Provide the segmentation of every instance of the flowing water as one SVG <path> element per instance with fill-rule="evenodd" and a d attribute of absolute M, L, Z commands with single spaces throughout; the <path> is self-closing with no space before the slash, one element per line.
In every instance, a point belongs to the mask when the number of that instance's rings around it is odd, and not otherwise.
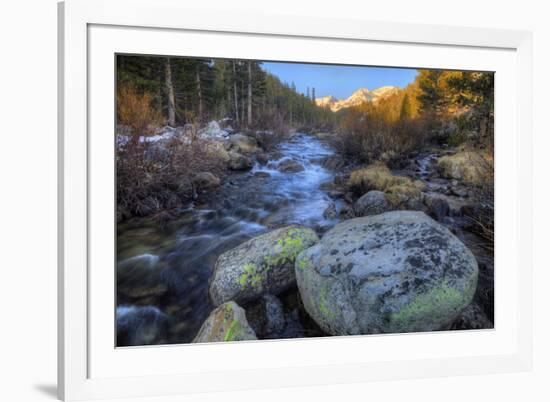
<path fill-rule="evenodd" d="M 204 203 L 184 211 L 163 227 L 150 218 L 135 218 L 119 226 L 117 239 L 118 261 L 117 323 L 120 337 L 123 333 L 133 334 L 142 329 L 141 339 L 119 339 L 119 345 L 149 342 L 185 343 L 191 341 L 212 309 L 208 296 L 208 283 L 216 258 L 223 252 L 234 247 L 252 237 L 267 231 L 271 228 L 292 224 L 299 224 L 311 227 L 321 233 L 338 222 L 334 219 L 326 219 L 322 214 L 333 202 L 322 188 L 323 183 L 332 181 L 335 174 L 321 165 L 322 159 L 333 155 L 333 150 L 315 137 L 304 134 L 297 134 L 289 141 L 281 144 L 275 156 L 264 166 L 258 164 L 249 172 L 233 175 Z M 282 172 L 278 168 L 281 163 L 288 163 L 289 159 L 301 164 L 305 170 L 298 172 Z M 136 258 L 140 261 L 139 269 L 123 270 L 129 261 L 134 263 Z M 143 322 L 154 322 L 154 327 L 143 326 Z"/>

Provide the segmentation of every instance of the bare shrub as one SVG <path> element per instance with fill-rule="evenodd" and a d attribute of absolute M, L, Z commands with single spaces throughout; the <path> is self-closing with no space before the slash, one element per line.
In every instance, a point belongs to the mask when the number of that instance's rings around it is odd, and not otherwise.
<path fill-rule="evenodd" d="M 190 141 L 185 137 L 184 140 L 174 139 L 168 143 L 161 144 L 153 143 L 141 143 L 136 146 L 123 148 L 117 151 L 117 203 L 118 213 L 122 218 L 132 216 L 149 216 L 163 211 L 181 207 L 183 203 L 191 201 L 200 195 L 201 189 L 195 186 L 194 179 L 198 172 L 209 172 L 221 178 L 225 172 L 226 162 L 226 156 L 223 149 L 206 140 L 196 140 Z"/>
<path fill-rule="evenodd" d="M 343 120 L 338 133 L 333 140 L 333 144 L 339 152 L 346 156 L 359 161 L 369 163 L 377 160 L 384 159 L 391 164 L 404 157 L 410 152 L 421 148 L 428 139 L 431 128 L 431 121 L 426 118 L 410 118 L 393 121 L 377 116 L 373 116 L 354 110 L 350 110 Z"/>
<path fill-rule="evenodd" d="M 261 130 L 257 131 L 253 134 L 261 148 L 268 152 L 274 150 L 278 144 L 285 140 L 288 136 L 289 128 L 280 114 L 274 111 L 270 112 L 266 111 L 260 115 L 256 124 L 257 127 L 270 127 L 269 131 L 265 131 Z"/>
<path fill-rule="evenodd" d="M 479 181 L 479 185 L 472 189 L 475 206 L 467 211 L 465 215 L 470 219 L 472 231 L 480 237 L 483 241 L 483 247 L 492 252 L 494 249 L 494 169 L 493 148 L 488 148 L 483 156 L 483 160 L 486 165 L 483 171 L 485 172 Z"/>

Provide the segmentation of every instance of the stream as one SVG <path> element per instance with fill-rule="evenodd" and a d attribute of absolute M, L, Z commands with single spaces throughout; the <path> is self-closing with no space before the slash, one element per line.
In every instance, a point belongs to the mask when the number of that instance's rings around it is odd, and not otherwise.
<path fill-rule="evenodd" d="M 151 218 L 134 218 L 118 226 L 117 244 L 118 262 L 117 322 L 119 333 L 132 335 L 143 320 L 136 319 L 136 311 L 145 316 L 145 321 L 154 323 L 157 328 L 150 328 L 146 335 L 168 343 L 186 343 L 191 341 L 212 309 L 208 295 L 208 282 L 216 260 L 219 255 L 245 241 L 272 228 L 292 224 L 299 224 L 313 228 L 319 233 L 323 233 L 339 221 L 323 217 L 323 211 L 334 202 L 322 188 L 321 183 L 332 181 L 335 173 L 324 168 L 320 163 L 321 159 L 335 154 L 332 149 L 315 137 L 304 134 L 297 134 L 281 145 L 265 166 L 256 164 L 250 172 L 231 175 L 220 188 L 203 203 L 184 211 L 174 220 L 162 227 Z M 281 172 L 277 167 L 290 159 L 299 163 L 305 170 L 297 172 Z M 135 263 L 137 259 L 139 268 L 129 272 L 122 269 L 129 262 Z M 119 344 L 133 344 L 132 340 L 119 340 Z M 155 332 L 159 328 L 165 328 L 160 335 Z"/>

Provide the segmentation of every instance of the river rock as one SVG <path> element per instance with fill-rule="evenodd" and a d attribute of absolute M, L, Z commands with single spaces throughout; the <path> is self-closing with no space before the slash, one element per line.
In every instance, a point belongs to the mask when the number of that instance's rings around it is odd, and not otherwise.
<path fill-rule="evenodd" d="M 158 344 L 165 340 L 168 329 L 168 317 L 157 308 L 153 306 L 119 306 L 116 310 L 117 346 L 134 346 Z"/>
<path fill-rule="evenodd" d="M 429 193 L 425 194 L 423 199 L 426 206 L 430 215 L 438 221 L 442 221 L 444 217 L 448 216 L 450 211 L 450 207 L 448 202 L 448 198 L 444 195 L 435 193 Z"/>
<path fill-rule="evenodd" d="M 236 171 L 247 170 L 251 169 L 253 165 L 252 159 L 247 156 L 241 154 L 231 150 L 228 154 L 229 156 L 229 168 Z"/>
<path fill-rule="evenodd" d="M 239 303 L 254 300 L 267 293 L 276 295 L 285 290 L 295 283 L 294 268 L 294 262 L 297 255 L 306 248 L 310 247 L 320 240 L 312 229 L 296 226 L 287 226 L 255 237 L 220 255 L 215 264 L 214 271 L 210 279 L 209 293 L 212 301 L 215 306 L 231 300 Z"/>
<path fill-rule="evenodd" d="M 281 161 L 278 166 L 278 170 L 284 173 L 295 173 L 300 172 L 305 170 L 304 166 L 297 162 L 291 159 L 286 159 L 282 161 Z"/>
<path fill-rule="evenodd" d="M 368 192 L 362 196 L 356 201 L 354 205 L 354 209 L 356 216 L 360 217 L 362 216 L 375 215 L 392 210 L 391 206 L 386 198 L 386 195 L 381 191 L 373 190 Z"/>
<path fill-rule="evenodd" d="M 158 269 L 159 256 L 151 254 L 142 254 L 124 260 L 118 263 L 117 268 L 117 292 L 127 297 L 135 299 L 146 297 L 157 297 L 163 295 L 167 289 L 166 285 L 161 280 L 160 270 Z"/>
<path fill-rule="evenodd" d="M 330 202 L 329 206 L 325 209 L 323 213 L 323 217 L 326 219 L 333 219 L 337 217 L 338 216 L 336 208 L 336 205 L 332 202 Z"/>
<path fill-rule="evenodd" d="M 409 332 L 441 330 L 448 327 L 472 300 L 477 285 L 478 271 L 477 262 L 470 250 L 446 228 L 421 212 L 411 211 L 394 211 L 373 216 L 358 218 L 342 222 L 326 233 L 319 243 L 300 253 L 296 260 L 295 268 L 298 287 L 306 311 L 326 333 L 336 335 Z"/>
<path fill-rule="evenodd" d="M 230 149 L 239 153 L 244 154 L 251 154 L 262 151 L 258 146 L 256 139 L 252 137 L 242 134 L 234 134 L 230 136 L 228 141 L 230 146 Z"/>
<path fill-rule="evenodd" d="M 254 173 L 255 178 L 256 177 L 263 178 L 267 178 L 271 177 L 271 174 L 267 172 L 262 171 L 258 171 Z"/>
<path fill-rule="evenodd" d="M 209 172 L 199 172 L 194 176 L 193 180 L 193 184 L 200 189 L 206 189 L 218 187 L 221 183 L 220 179 L 216 176 Z"/>
<path fill-rule="evenodd" d="M 256 160 L 262 165 L 266 165 L 269 161 L 269 155 L 265 153 L 258 153 L 256 156 Z"/>
<path fill-rule="evenodd" d="M 279 298 L 270 294 L 264 294 L 259 301 L 259 302 L 247 309 L 246 313 L 250 324 L 253 329 L 258 336 L 263 339 L 272 339 L 281 338 L 286 326 L 286 321 L 283 304 Z"/>
<path fill-rule="evenodd" d="M 233 301 L 230 301 L 221 305 L 211 312 L 209 316 L 201 327 L 197 335 L 193 340 L 193 343 L 212 342 L 225 342 L 232 341 L 253 340 L 257 339 L 256 335 L 248 323 L 245 312 L 242 308 Z"/>
<path fill-rule="evenodd" d="M 405 176 L 394 175 L 385 164 L 378 162 L 363 168 L 351 172 L 347 185 L 355 192 L 359 194 L 364 194 L 370 191 L 375 190 L 385 192 L 386 198 L 392 209 L 405 209 L 418 210 L 422 208 L 421 193 L 422 182 L 413 180 Z"/>
<path fill-rule="evenodd" d="M 353 208 L 349 205 L 345 204 L 340 208 L 339 216 L 343 219 L 350 219 L 355 217 L 355 214 Z"/>

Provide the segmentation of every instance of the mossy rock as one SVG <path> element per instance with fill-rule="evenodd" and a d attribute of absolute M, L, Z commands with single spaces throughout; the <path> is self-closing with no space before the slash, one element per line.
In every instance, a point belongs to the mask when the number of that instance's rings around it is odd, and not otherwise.
<path fill-rule="evenodd" d="M 295 267 L 298 288 L 306 311 L 325 332 L 335 335 L 432 331 L 446 329 L 471 302 L 477 285 L 478 275 L 477 262 L 470 250 L 446 228 L 421 212 L 411 211 L 394 211 L 377 215 L 353 219 L 342 222 L 326 233 L 318 244 L 304 251 L 297 257 Z"/>
<path fill-rule="evenodd" d="M 232 301 L 230 301 L 221 305 L 213 310 L 201 327 L 196 337 L 194 338 L 193 343 L 212 342 L 226 342 L 248 340 L 257 340 L 256 335 L 248 323 L 244 309 Z"/>
<path fill-rule="evenodd" d="M 288 226 L 257 236 L 222 254 L 218 258 L 210 282 L 209 290 L 212 303 L 217 306 L 231 299 L 239 303 L 254 300 L 268 293 L 276 295 L 286 290 L 295 284 L 294 266 L 295 258 L 300 252 L 317 243 L 319 239 L 314 231 L 308 228 L 296 226 Z"/>

